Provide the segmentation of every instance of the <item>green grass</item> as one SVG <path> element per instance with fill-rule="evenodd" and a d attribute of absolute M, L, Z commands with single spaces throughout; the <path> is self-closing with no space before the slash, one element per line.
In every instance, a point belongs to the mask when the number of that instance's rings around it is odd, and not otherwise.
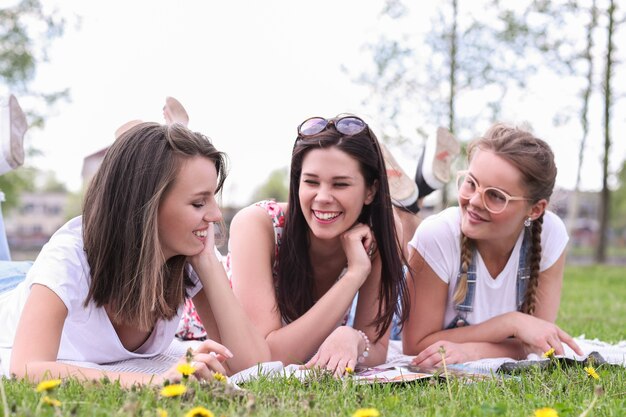
<path fill-rule="evenodd" d="M 617 342 L 626 339 L 626 326 L 623 321 L 626 316 L 626 267 L 590 266 L 568 266 L 566 270 L 564 281 L 562 300 L 557 324 L 573 336 L 584 334 L 587 339 L 596 338 L 609 342 Z"/>
<path fill-rule="evenodd" d="M 596 252 L 596 246 L 574 246 L 572 245 L 568 247 L 568 260 L 580 256 L 593 257 Z M 610 257 L 626 259 L 626 246 L 622 245 L 609 245 L 606 250 L 606 255 Z"/>
<path fill-rule="evenodd" d="M 150 416 L 157 416 L 157 407 L 167 410 L 169 417 L 183 416 L 194 406 L 204 406 L 218 416 L 351 416 L 358 408 L 375 408 L 384 416 L 531 416 L 537 408 L 550 407 L 558 411 L 559 416 L 579 416 L 595 400 L 590 416 L 622 416 L 626 407 L 626 371 L 620 367 L 598 367 L 599 381 L 589 378 L 580 366 L 545 371 L 531 370 L 514 377 L 465 383 L 457 379 L 450 379 L 450 392 L 445 381 L 430 380 L 407 384 L 362 386 L 349 381 L 339 381 L 326 377 L 302 381 L 288 378 L 273 380 L 263 378 L 246 384 L 240 392 L 218 382 L 199 384 L 191 381 L 189 391 L 181 398 L 162 398 L 158 388 L 123 390 L 117 384 L 104 381 L 81 383 L 75 380 L 67 381 L 49 396 L 59 399 L 63 404 L 58 408 L 39 404 L 42 395 L 35 392 L 33 385 L 20 381 L 3 379 L 2 386 L 6 394 L 8 414 L 0 405 L 0 416 Z M 623 319 L 626 315 L 626 269 L 617 267 L 567 267 L 560 315 L 557 323 L 571 334 L 615 342 L 626 338 Z M 600 385 L 603 392 L 597 399 L 593 391 Z"/>

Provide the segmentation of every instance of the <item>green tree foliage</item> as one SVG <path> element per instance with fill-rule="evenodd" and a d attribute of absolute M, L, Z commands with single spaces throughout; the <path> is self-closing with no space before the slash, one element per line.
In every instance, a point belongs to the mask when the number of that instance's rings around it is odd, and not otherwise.
<path fill-rule="evenodd" d="M 554 52 L 557 56 L 556 62 L 564 64 L 566 69 L 566 75 L 571 77 L 584 78 L 584 85 L 579 94 L 581 101 L 578 115 L 581 129 L 581 138 L 578 153 L 578 162 L 575 186 L 568 208 L 568 216 L 566 224 L 571 235 L 572 228 L 579 215 L 579 197 L 586 143 L 589 135 L 590 100 L 595 88 L 594 69 L 595 65 L 594 52 L 594 37 L 598 23 L 598 12 L 595 0 L 591 3 L 588 7 L 581 8 L 575 3 L 566 3 L 559 6 L 554 10 L 550 11 L 547 4 L 542 5 L 538 10 L 542 13 L 549 13 L 555 19 L 562 21 L 562 16 L 575 13 L 588 17 L 588 21 L 585 27 L 585 37 L 584 46 L 578 48 L 573 39 L 557 39 L 556 45 L 550 48 L 544 47 L 544 53 Z M 561 45 L 565 42 L 569 42 L 569 56 L 562 56 L 559 51 L 563 49 Z"/>
<path fill-rule="evenodd" d="M 611 217 L 609 213 L 611 194 L 608 184 L 611 173 L 609 169 L 609 158 L 611 146 L 611 111 L 621 92 L 616 92 L 613 80 L 616 66 L 623 61 L 615 56 L 619 50 L 616 39 L 620 38 L 620 27 L 626 19 L 623 10 L 619 11 L 615 0 L 531 0 L 524 18 L 535 47 L 541 54 L 544 60 L 542 66 L 581 86 L 577 95 L 579 99 L 574 101 L 567 108 L 559 110 L 555 120 L 556 124 L 568 123 L 573 116 L 579 121 L 581 130 L 580 139 L 578 154 L 578 168 L 574 193 L 568 209 L 568 225 L 573 224 L 578 214 L 578 195 L 582 170 L 582 165 L 591 125 L 595 125 L 603 131 L 603 146 L 604 154 L 600 166 L 602 174 L 602 184 L 600 210 L 600 238 L 596 254 L 596 261 L 603 262 L 605 258 L 607 228 Z M 592 100 L 595 95 L 602 103 L 603 110 L 593 108 Z M 602 73 L 602 81 L 596 80 L 595 73 Z M 585 30 L 572 30 L 575 26 Z"/>
<path fill-rule="evenodd" d="M 1 202 L 3 211 L 5 212 L 17 206 L 18 202 L 16 196 L 25 191 L 34 191 L 35 186 L 34 186 L 37 173 L 34 169 L 21 167 L 19 170 L 6 173 L 0 177 L 0 190 L 5 196 L 5 201 Z"/>
<path fill-rule="evenodd" d="M 13 92 L 21 103 L 27 97 L 34 105 L 41 104 L 48 106 L 54 104 L 59 99 L 67 96 L 69 90 L 43 91 L 33 91 L 30 87 L 30 82 L 35 78 L 37 65 L 48 60 L 47 52 L 53 40 L 63 34 L 65 21 L 57 16 L 56 12 L 46 12 L 39 0 L 21 0 L 12 6 L 0 8 L 0 82 Z M 26 107 L 25 111 L 29 120 L 29 127 L 39 127 L 43 125 L 44 115 Z"/>
<path fill-rule="evenodd" d="M 437 12 L 428 33 L 400 33 L 383 37 L 376 43 L 368 46 L 374 62 L 373 69 L 362 73 L 356 81 L 369 87 L 371 94 L 365 103 L 374 105 L 384 127 L 383 138 L 401 143 L 407 140 L 399 127 L 400 120 L 412 120 L 415 130 L 423 137 L 433 133 L 437 126 L 444 126 L 458 138 L 474 137 L 476 123 L 481 120 L 492 121 L 498 118 L 502 99 L 511 85 L 523 87 L 527 79 L 536 69 L 533 61 L 526 58 L 529 42 L 524 40 L 530 36 L 526 22 L 513 11 L 504 9 L 497 1 L 485 1 L 484 7 L 477 8 L 474 1 L 471 7 L 457 0 L 447 0 L 438 3 Z M 399 0 L 389 0 L 383 14 L 388 18 L 398 22 L 410 18 L 409 8 Z M 442 195 L 442 206 L 448 205 L 445 191 Z"/>
<path fill-rule="evenodd" d="M 581 132 L 578 156 L 578 169 L 574 195 L 568 209 L 568 224 L 573 224 L 578 214 L 578 193 L 582 171 L 582 164 L 590 127 L 594 123 L 603 130 L 603 146 L 604 153 L 601 164 L 602 184 L 599 213 L 600 231 L 600 239 L 596 251 L 596 262 L 604 262 L 607 242 L 611 203 L 611 193 L 609 188 L 611 136 L 612 109 L 619 94 L 615 90 L 613 82 L 615 67 L 621 60 L 615 57 L 619 49 L 616 41 L 620 27 L 626 19 L 623 11 L 619 11 L 615 0 L 533 0 L 529 9 L 533 15 L 529 22 L 542 22 L 541 27 L 530 27 L 536 34 L 536 45 L 543 55 L 548 58 L 547 67 L 561 75 L 580 82 L 582 86 L 578 95 L 580 101 L 562 112 L 555 121 L 559 123 L 566 123 L 572 115 L 576 115 L 580 123 Z M 593 95 L 598 95 L 602 103 L 602 111 L 593 112 L 591 104 Z M 595 71 L 602 72 L 602 82 L 595 81 Z M 575 31 L 566 29 L 583 26 L 585 30 Z M 597 35 L 601 36 L 600 41 L 596 41 Z"/>
<path fill-rule="evenodd" d="M 527 79 L 536 69 L 534 61 L 524 58 L 529 48 L 529 33 L 523 17 L 501 7 L 498 1 L 484 1 L 484 7 L 478 8 L 475 1 L 471 6 L 457 0 L 446 0 L 439 3 L 436 14 L 427 33 L 392 33 L 367 46 L 374 61 L 373 68 L 359 75 L 356 81 L 369 87 L 371 96 L 365 102 L 375 105 L 382 121 L 389 121 L 387 137 L 402 140 L 401 133 L 396 130 L 398 119 L 412 115 L 417 131 L 425 136 L 438 126 L 444 126 L 459 138 L 467 134 L 474 135 L 473 127 L 477 120 L 486 119 L 491 121 L 498 117 L 500 110 L 499 103 L 510 85 L 524 86 Z M 405 27 L 400 22 L 411 18 L 408 7 L 399 0 L 389 0 L 383 12 L 384 16 L 398 22 L 398 27 Z M 463 112 L 457 112 L 459 103 L 463 104 Z M 480 100 L 473 99 L 480 96 Z"/>
<path fill-rule="evenodd" d="M 259 186 L 253 194 L 253 202 L 265 199 L 273 199 L 277 201 L 287 201 L 288 195 L 288 170 L 285 168 L 281 168 L 275 170 L 270 173 L 266 182 Z"/>
<path fill-rule="evenodd" d="M 611 114 L 616 102 L 623 94 L 614 89 L 615 68 L 624 61 L 616 55 L 620 49 L 617 40 L 623 38 L 620 28 L 626 20 L 624 13 L 615 0 L 530 0 L 514 2 L 497 0 L 485 0 L 480 8 L 475 2 L 448 0 L 437 3 L 437 15 L 427 33 L 421 37 L 404 33 L 394 37 L 389 35 L 369 47 L 374 61 L 373 70 L 364 73 L 356 80 L 370 87 L 371 94 L 368 101 L 377 105 L 377 114 L 391 125 L 382 137 L 386 139 L 400 136 L 397 142 L 404 140 L 397 126 L 397 120 L 414 120 L 416 130 L 425 137 L 437 125 L 447 126 L 458 138 L 464 139 L 478 123 L 486 119 L 495 120 L 499 118 L 500 104 L 513 89 L 523 92 L 525 85 L 534 75 L 552 71 L 579 88 L 576 98 L 565 109 L 555 109 L 555 124 L 568 123 L 574 117 L 580 125 L 578 153 L 579 170 L 575 185 L 579 188 L 582 164 L 591 124 L 602 130 L 604 155 L 601 165 L 603 182 L 600 215 L 602 235 L 596 259 L 603 260 L 604 244 L 611 197 L 608 186 L 611 140 Z M 398 22 L 410 17 L 409 8 L 399 0 L 388 0 L 383 15 Z M 592 108 L 594 95 L 602 101 L 603 110 Z M 573 217 L 577 210 L 575 197 L 571 209 Z"/>
<path fill-rule="evenodd" d="M 20 0 L 11 5 L 0 7 L 0 94 L 4 95 L 9 91 L 17 97 L 26 114 L 30 129 L 42 127 L 46 116 L 45 111 L 49 111 L 55 102 L 68 96 L 68 90 L 46 91 L 34 91 L 29 87 L 35 76 L 38 64 L 46 61 L 48 48 L 53 40 L 63 34 L 65 21 L 52 12 L 47 12 L 39 0 Z M 0 189 L 7 195 L 6 207 L 17 204 L 17 196 L 20 191 L 32 190 L 36 173 L 32 170 L 21 168 L 0 177 Z M 28 148 L 26 155 L 32 155 L 38 151 Z M 29 103 L 28 108 L 23 104 Z"/>

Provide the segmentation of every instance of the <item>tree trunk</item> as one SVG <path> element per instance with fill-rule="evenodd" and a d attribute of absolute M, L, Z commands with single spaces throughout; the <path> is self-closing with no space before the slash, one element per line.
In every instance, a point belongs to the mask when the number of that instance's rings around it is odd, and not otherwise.
<path fill-rule="evenodd" d="M 604 138 L 603 179 L 600 206 L 600 218 L 599 243 L 597 247 L 596 258 L 596 262 L 603 263 L 606 261 L 606 253 L 608 233 L 608 227 L 610 200 L 610 191 L 608 187 L 608 169 L 611 140 L 610 135 L 610 122 L 612 99 L 611 83 L 614 47 L 613 41 L 615 4 L 613 0 L 609 2 L 608 14 L 609 20 L 607 28 L 607 45 L 606 62 L 604 84 Z"/>
<path fill-rule="evenodd" d="M 458 8 L 458 0 L 452 0 L 453 15 L 452 16 L 452 25 L 450 37 L 449 85 L 448 114 L 448 130 L 455 136 L 455 110 L 456 88 L 456 83 L 458 36 L 457 32 Z M 441 209 L 445 209 L 448 205 L 448 199 L 447 184 L 444 184 L 441 190 Z"/>
<path fill-rule="evenodd" d="M 566 223 L 569 235 L 572 235 L 575 222 L 578 217 L 580 186 L 584 155 L 584 151 L 589 130 L 588 116 L 589 110 L 589 102 L 593 87 L 593 58 L 592 54 L 593 44 L 593 33 L 597 25 L 597 15 L 596 0 L 593 0 L 590 10 L 591 19 L 587 28 L 586 38 L 587 44 L 583 56 L 588 66 L 588 70 L 586 78 L 587 84 L 582 93 L 583 104 L 581 109 L 580 118 L 582 130 L 582 136 L 579 149 L 577 175 L 574 190 L 570 199 L 567 219 Z"/>

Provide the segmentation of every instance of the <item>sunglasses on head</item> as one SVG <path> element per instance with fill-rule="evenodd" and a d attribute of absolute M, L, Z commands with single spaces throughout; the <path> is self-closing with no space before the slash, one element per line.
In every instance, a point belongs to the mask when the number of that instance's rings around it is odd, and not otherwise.
<path fill-rule="evenodd" d="M 325 130 L 331 123 L 339 133 L 349 136 L 355 135 L 362 132 L 368 126 L 361 118 L 354 116 L 343 116 L 330 119 L 326 119 L 321 117 L 312 117 L 307 119 L 298 126 L 298 133 L 300 137 L 306 137 L 315 135 Z"/>

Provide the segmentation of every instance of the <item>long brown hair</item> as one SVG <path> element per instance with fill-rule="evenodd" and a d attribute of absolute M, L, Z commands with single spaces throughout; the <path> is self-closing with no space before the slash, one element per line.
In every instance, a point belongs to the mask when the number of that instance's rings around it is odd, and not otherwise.
<path fill-rule="evenodd" d="M 221 189 L 225 178 L 225 155 L 217 150 L 206 136 L 193 132 L 179 124 L 168 126 L 155 123 L 142 123 L 122 134 L 107 151 L 102 164 L 88 187 L 83 204 L 83 240 L 91 275 L 91 281 L 85 305 L 92 301 L 98 306 L 106 306 L 113 322 L 133 325 L 143 330 L 150 330 L 158 318 L 171 319 L 177 314 L 177 308 L 184 302 L 186 287 L 192 285 L 186 271 L 186 256 L 178 255 L 166 261 L 162 252 L 158 232 L 157 215 L 160 203 L 174 182 L 182 164 L 186 159 L 196 156 L 204 156 L 214 161 L 218 176 L 218 186 L 216 192 Z"/>
<path fill-rule="evenodd" d="M 381 150 L 376 137 L 369 127 L 356 135 L 348 136 L 340 134 L 331 123 L 324 131 L 303 140 L 300 136 L 296 141 L 292 153 L 288 207 L 279 258 L 279 268 L 276 285 L 277 301 L 282 318 L 287 322 L 293 321 L 304 314 L 314 304 L 313 295 L 314 286 L 311 262 L 308 253 L 309 244 L 308 235 L 309 228 L 302 212 L 299 199 L 299 187 L 303 161 L 306 154 L 313 149 L 336 147 L 358 161 L 367 186 L 378 183 L 378 189 L 371 204 L 363 206 L 358 222 L 369 225 L 375 237 L 382 263 L 378 310 L 374 321 L 378 334 L 378 338 L 382 337 L 391 324 L 394 313 L 398 313 L 404 323 L 409 312 L 409 301 L 402 269 L 404 259 L 396 233 L 385 167 Z"/>
<path fill-rule="evenodd" d="M 509 162 L 521 172 L 526 193 L 526 197 L 531 199 L 531 205 L 545 198 L 548 202 L 553 191 L 557 172 L 553 153 L 549 145 L 544 141 L 534 136 L 529 132 L 518 128 L 499 123 L 492 126 L 483 137 L 477 139 L 468 145 L 468 160 L 469 162 L 477 149 L 488 150 Z M 539 274 L 541 255 L 541 237 L 543 218 L 543 213 L 539 218 L 532 222 L 531 232 L 531 247 L 528 260 L 530 268 L 530 276 L 523 302 L 522 311 L 529 314 L 534 313 Z M 464 300 L 467 290 L 467 269 L 472 256 L 475 245 L 473 241 L 461 233 L 461 265 L 462 273 L 458 280 L 454 295 L 454 301 L 457 305 Z"/>

